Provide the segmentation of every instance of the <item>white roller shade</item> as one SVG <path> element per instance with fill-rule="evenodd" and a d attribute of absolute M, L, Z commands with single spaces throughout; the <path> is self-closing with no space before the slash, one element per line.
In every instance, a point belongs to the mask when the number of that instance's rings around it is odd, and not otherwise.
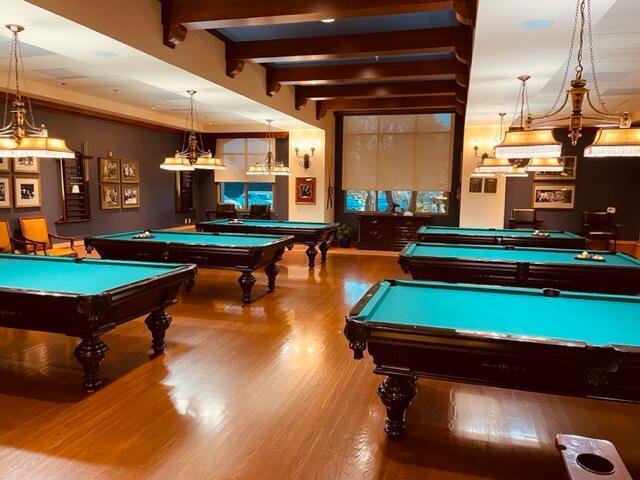
<path fill-rule="evenodd" d="M 226 166 L 226 170 L 216 170 L 214 174 L 216 182 L 234 182 L 253 183 L 257 182 L 266 183 L 271 183 L 275 182 L 275 177 L 271 175 L 261 176 L 247 176 L 246 172 L 248 168 L 258 162 L 263 162 L 268 148 L 268 144 L 266 139 L 258 138 L 233 138 L 229 139 L 218 139 L 216 142 L 216 157 L 221 158 Z M 275 141 L 272 140 L 273 149 L 275 149 Z"/>
<path fill-rule="evenodd" d="M 346 116 L 344 120 L 343 149 L 343 176 L 342 189 L 347 190 L 405 190 L 428 191 L 449 191 L 451 183 L 451 170 L 453 150 L 453 114 L 425 114 L 418 115 Z"/>

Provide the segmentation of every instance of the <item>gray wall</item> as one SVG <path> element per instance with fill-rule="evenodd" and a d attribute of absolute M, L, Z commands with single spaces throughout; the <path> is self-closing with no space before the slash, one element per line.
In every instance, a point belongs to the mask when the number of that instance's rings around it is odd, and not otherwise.
<path fill-rule="evenodd" d="M 607 207 L 617 207 L 616 222 L 623 225 L 620 231 L 620 239 L 633 240 L 640 238 L 640 189 L 637 182 L 640 177 L 640 160 L 636 158 L 582 158 L 584 147 L 592 142 L 595 135 L 595 129 L 589 128 L 583 130 L 583 136 L 576 147 L 571 146 L 567 138 L 567 129 L 558 129 L 554 131 L 555 138 L 563 143 L 562 155 L 577 156 L 576 187 L 576 195 L 575 208 L 571 210 L 551 210 L 539 209 L 536 215 L 544 221 L 543 229 L 558 229 L 579 232 L 582 226 L 583 211 L 605 211 Z M 506 227 L 513 208 L 531 208 L 533 179 L 529 178 L 508 178 L 506 186 L 505 211 L 505 225 Z M 543 183 L 560 183 L 573 184 L 573 182 L 550 182 Z"/>
<path fill-rule="evenodd" d="M 171 154 L 181 142 L 181 135 L 168 133 L 111 121 L 96 119 L 81 115 L 37 109 L 35 113 L 36 122 L 46 124 L 51 135 L 64 138 L 71 149 L 80 150 L 82 142 L 87 142 L 86 154 L 96 158 L 89 160 L 90 194 L 92 221 L 80 223 L 55 225 L 55 221 L 61 216 L 60 183 L 58 161 L 51 159 L 41 158 L 41 208 L 0 210 L 0 218 L 9 219 L 14 229 L 18 227 L 18 216 L 46 215 L 50 230 L 59 234 L 80 238 L 86 235 L 107 233 L 144 228 L 162 228 L 184 223 L 185 215 L 175 213 L 175 175 L 158 168 L 165 157 Z M 140 161 L 141 193 L 141 207 L 136 209 L 100 210 L 97 157 L 106 155 L 107 150 L 113 151 L 114 158 L 134 159 Z"/>

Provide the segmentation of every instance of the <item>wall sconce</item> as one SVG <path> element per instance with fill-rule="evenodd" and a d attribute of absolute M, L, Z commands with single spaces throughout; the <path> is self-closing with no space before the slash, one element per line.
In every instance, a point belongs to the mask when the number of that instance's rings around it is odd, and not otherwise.
<path fill-rule="evenodd" d="M 315 147 L 310 148 L 311 154 L 305 153 L 302 157 L 299 153 L 299 148 L 295 147 L 295 151 L 297 158 L 301 158 L 302 159 L 299 163 L 299 165 L 303 167 L 306 170 L 310 168 L 311 164 L 311 160 L 310 160 L 313 156 L 315 151 Z"/>

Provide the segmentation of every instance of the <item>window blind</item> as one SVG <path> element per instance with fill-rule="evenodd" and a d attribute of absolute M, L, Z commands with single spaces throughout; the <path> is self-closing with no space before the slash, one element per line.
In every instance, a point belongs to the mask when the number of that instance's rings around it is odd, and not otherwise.
<path fill-rule="evenodd" d="M 266 156 L 268 149 L 268 144 L 267 139 L 259 138 L 230 138 L 228 139 L 217 139 L 216 144 L 216 156 L 222 159 L 226 166 L 226 170 L 216 170 L 214 174 L 216 182 L 226 182 L 271 183 L 275 182 L 275 177 L 271 175 L 259 176 L 245 175 L 248 168 L 258 162 L 263 162 Z"/>
<path fill-rule="evenodd" d="M 449 191 L 451 183 L 451 171 L 453 151 L 453 114 L 420 114 L 414 115 L 344 116 L 343 149 L 343 174 L 342 189 L 347 190 L 404 190 L 427 191 Z"/>

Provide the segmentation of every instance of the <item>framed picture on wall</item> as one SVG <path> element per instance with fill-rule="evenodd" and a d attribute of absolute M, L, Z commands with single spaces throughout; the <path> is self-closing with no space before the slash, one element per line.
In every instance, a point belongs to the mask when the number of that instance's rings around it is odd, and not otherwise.
<path fill-rule="evenodd" d="M 40 164 L 39 158 L 35 157 L 22 157 L 20 158 L 14 158 L 13 169 L 14 173 L 24 173 L 39 174 L 40 170 L 39 168 Z"/>
<path fill-rule="evenodd" d="M 560 162 L 563 163 L 564 167 L 563 171 L 559 172 L 535 172 L 534 180 L 538 181 L 541 180 L 545 181 L 552 180 L 576 180 L 577 157 L 573 156 L 565 156 L 560 158 Z"/>
<path fill-rule="evenodd" d="M 533 184 L 533 208 L 542 209 L 573 209 L 575 205 L 575 185 L 551 184 Z"/>
<path fill-rule="evenodd" d="M 99 157 L 99 178 L 100 182 L 111 183 L 116 183 L 120 182 L 120 160 L 109 157 Z"/>
<path fill-rule="evenodd" d="M 4 209 L 11 208 L 12 206 L 11 181 L 11 177 L 7 176 L 4 177 L 0 177 L 0 209 Z"/>
<path fill-rule="evenodd" d="M 124 160 L 124 158 L 121 162 L 121 183 L 139 183 L 139 162 L 135 160 Z"/>
<path fill-rule="evenodd" d="M 100 186 L 100 197 L 101 209 L 118 209 L 121 207 L 120 190 L 120 184 L 105 184 Z"/>
<path fill-rule="evenodd" d="M 14 184 L 15 208 L 29 208 L 40 207 L 41 203 L 40 196 L 40 177 L 28 177 L 14 176 Z"/>
<path fill-rule="evenodd" d="M 469 183 L 469 192 L 472 193 L 482 193 L 483 178 L 479 178 L 471 177 Z"/>
<path fill-rule="evenodd" d="M 139 185 L 122 185 L 122 208 L 138 208 L 140 205 L 140 192 Z"/>
<path fill-rule="evenodd" d="M 296 177 L 296 204 L 303 204 L 316 205 L 316 177 Z"/>
<path fill-rule="evenodd" d="M 497 178 L 484 178 L 484 193 L 497 193 Z"/>
<path fill-rule="evenodd" d="M 0 172 L 9 172 L 10 170 L 11 162 L 11 158 L 5 157 L 0 157 Z"/>

